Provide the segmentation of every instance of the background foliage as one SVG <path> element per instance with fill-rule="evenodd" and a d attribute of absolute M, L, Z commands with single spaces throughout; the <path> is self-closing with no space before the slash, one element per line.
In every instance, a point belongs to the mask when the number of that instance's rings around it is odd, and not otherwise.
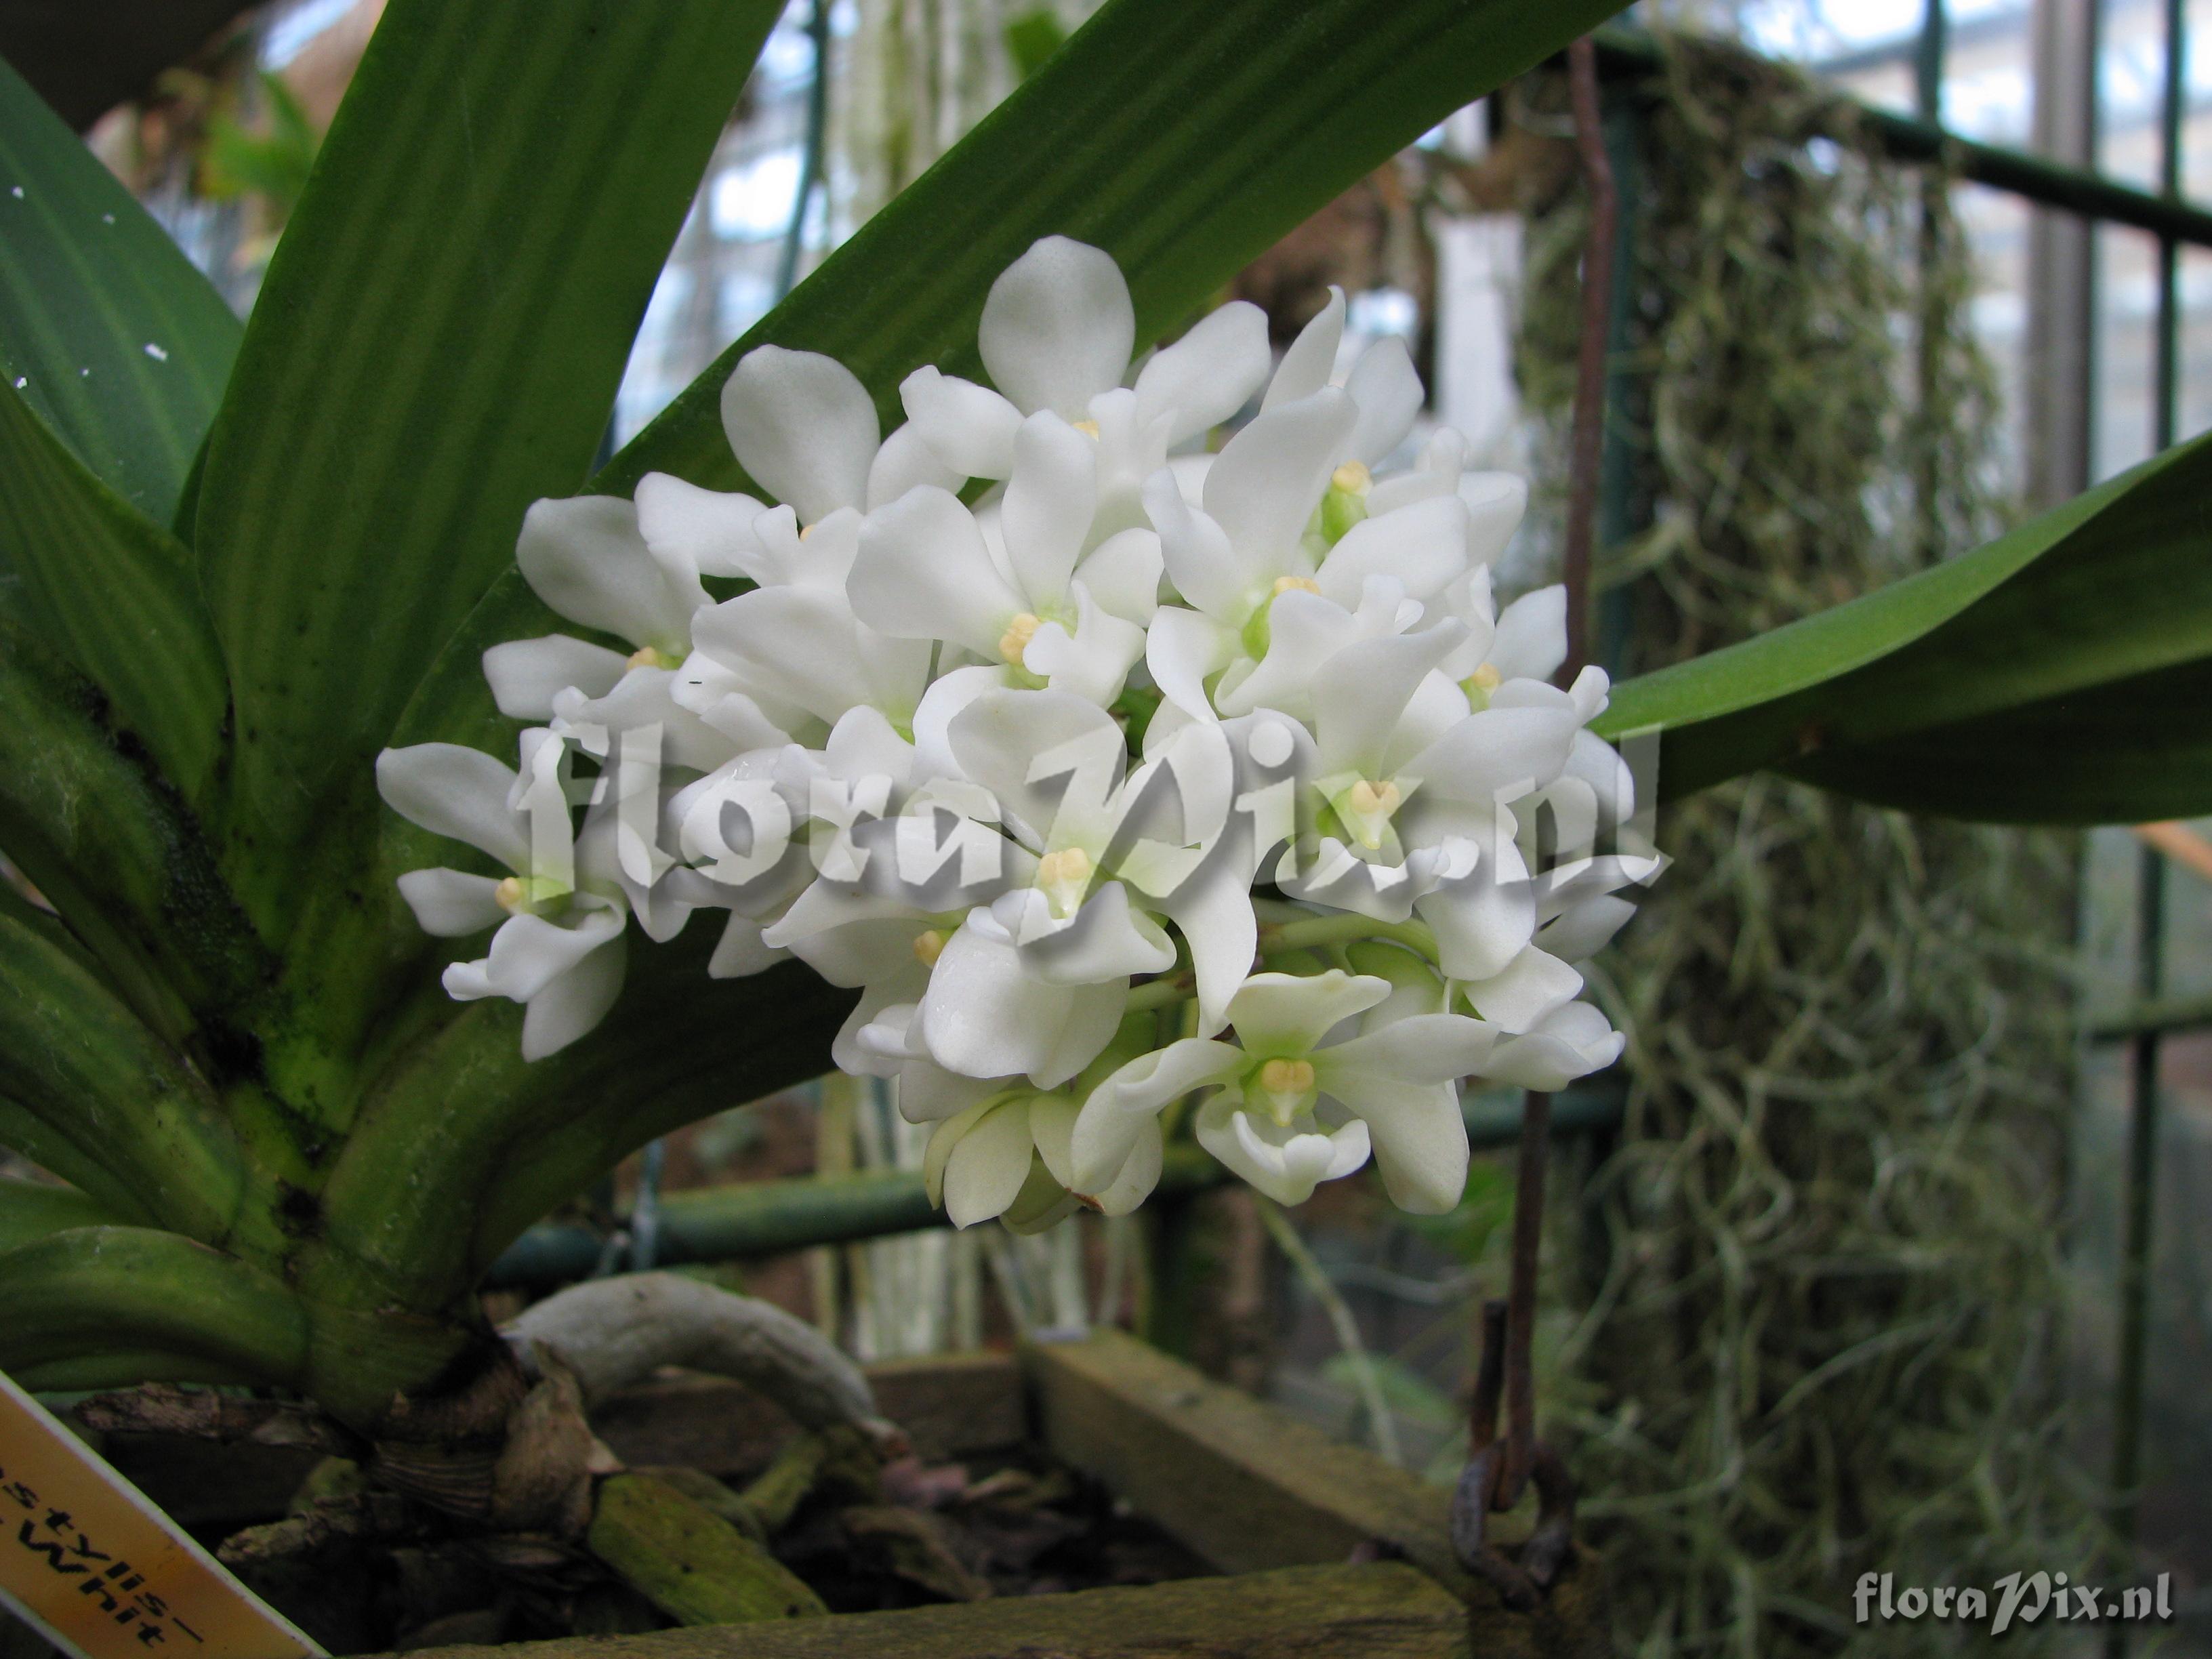
<path fill-rule="evenodd" d="M 1847 1589 L 1869 1567 L 1917 1583 L 1985 1583 L 2016 1565 L 2081 1559 L 2087 1511 L 2058 1477 L 2054 1377 L 2058 1145 L 2069 1082 L 2074 837 L 1905 817 L 1769 775 L 1726 784 L 1668 810 L 1661 841 L 1677 861 L 1602 968 L 1607 998 L 1632 1035 L 1625 1143 L 1595 1180 L 1610 1238 L 1597 1286 L 1568 1346 L 1588 1514 L 1608 1547 L 1622 1652 L 1899 1653 L 1954 1650 L 1966 1633 L 1933 1623 L 1852 1629 Z M 2004 511 L 1989 487 L 1990 375 L 1966 331 L 1947 327 L 1972 279 L 1940 189 L 1873 158 L 1836 102 L 1787 72 L 1719 48 L 1674 42 L 1635 125 L 1643 201 L 1634 245 L 1628 409 L 1634 492 L 1649 526 L 1611 551 L 1605 605 L 1626 673 L 1678 662 L 1851 599 L 1993 532 Z M 1563 413 L 1573 357 L 1581 193 L 1568 187 L 1534 210 L 1523 369 L 1533 400 Z"/>

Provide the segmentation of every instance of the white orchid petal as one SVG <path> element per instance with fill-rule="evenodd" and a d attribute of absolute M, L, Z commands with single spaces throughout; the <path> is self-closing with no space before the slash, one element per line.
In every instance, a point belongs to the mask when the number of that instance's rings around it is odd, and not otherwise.
<path fill-rule="evenodd" d="M 1131 907 L 1126 885 L 1111 881 L 1102 884 L 1067 925 L 1054 927 L 1049 922 L 1049 904 L 1044 894 L 1032 886 L 1007 895 L 993 906 L 993 912 L 1020 946 L 1024 969 L 1047 984 L 1076 986 L 1127 980 L 1133 975 L 1161 973 L 1174 964 L 1175 945 L 1154 921 Z"/>
<path fill-rule="evenodd" d="M 1490 653 L 1490 663 L 1503 679 L 1524 678 L 1547 682 L 1565 659 L 1567 647 L 1565 630 L 1565 591 L 1564 586 L 1554 585 L 1529 592 L 1509 605 L 1498 617 Z"/>
<path fill-rule="evenodd" d="M 1235 646 L 1231 638 L 1212 619 L 1194 611 L 1164 605 L 1154 616 L 1146 634 L 1146 661 L 1152 680 L 1167 700 L 1193 719 L 1208 723 L 1217 718 L 1206 694 L 1205 681 L 1230 661 Z"/>
<path fill-rule="evenodd" d="M 1059 601 L 1065 592 L 1091 528 L 1097 498 L 1097 445 L 1057 415 L 1042 411 L 1024 422 L 1015 440 L 1013 466 L 1001 505 L 1001 524 L 1012 573 L 1033 608 Z"/>
<path fill-rule="evenodd" d="M 1247 1050 L 1258 1054 L 1298 1056 L 1319 1048 L 1333 1027 L 1379 1004 L 1390 994 L 1389 981 L 1372 975 L 1353 975 L 1333 968 L 1317 975 L 1298 975 L 1272 972 L 1251 975 L 1229 1003 L 1226 1018 Z"/>
<path fill-rule="evenodd" d="M 1333 1077 L 1324 1089 L 1364 1122 L 1370 1133 L 1374 1158 L 1389 1197 L 1400 1208 L 1414 1213 L 1436 1214 L 1453 1210 L 1464 1192 L 1469 1162 L 1469 1145 L 1455 1088 L 1449 1082 L 1425 1084 L 1364 1072 Z"/>
<path fill-rule="evenodd" d="M 1391 1077 L 1402 1083 L 1428 1085 L 1449 1082 L 1480 1072 L 1496 1045 L 1498 1032 L 1484 1022 L 1450 1013 L 1430 1012 L 1413 1015 L 1374 1026 L 1358 1036 L 1320 1051 L 1315 1057 L 1322 1090 L 1350 1101 L 1336 1085 L 1369 1074 Z"/>
<path fill-rule="evenodd" d="M 749 976 L 764 970 L 787 957 L 789 953 L 764 944 L 760 922 L 732 912 L 707 965 L 709 979 L 720 980 Z"/>
<path fill-rule="evenodd" d="M 1285 355 L 1268 387 L 1262 404 L 1263 411 L 1309 397 L 1329 384 L 1342 337 L 1346 302 L 1342 289 L 1332 284 L 1326 305 L 1302 330 Z"/>
<path fill-rule="evenodd" d="M 977 1078 L 1029 1074 L 1048 1088 L 1074 1075 L 1110 1041 L 1127 994 L 1127 985 L 1064 987 L 1048 985 L 1024 972 L 1020 953 L 1013 945 L 979 929 L 972 917 L 943 947 L 917 1017 L 931 1057 L 949 1069 Z"/>
<path fill-rule="evenodd" d="M 1267 612 L 1268 647 L 1258 664 L 1231 688 L 1224 685 L 1217 690 L 1217 700 L 1224 714 L 1241 715 L 1264 708 L 1292 713 L 1309 709 L 1316 669 L 1362 637 L 1360 623 L 1350 611 L 1320 594 L 1293 587 L 1273 598 Z"/>
<path fill-rule="evenodd" d="M 1634 915 L 1637 908 L 1632 902 L 1610 895 L 1598 895 L 1581 901 L 1540 930 L 1534 937 L 1540 948 L 1570 964 L 1586 961 L 1606 945 Z"/>
<path fill-rule="evenodd" d="M 1024 1104 L 1007 1102 L 986 1114 L 955 1141 L 943 1170 L 943 1194 L 946 1213 L 956 1227 L 964 1228 L 998 1217 L 1016 1198 L 1030 1174 L 1033 1150 Z"/>
<path fill-rule="evenodd" d="M 1100 250 L 1059 235 L 1036 242 L 993 283 L 977 330 L 981 355 L 994 384 L 1025 414 L 1048 409 L 1070 420 L 1083 418 L 1092 397 L 1121 384 L 1134 343 L 1134 314 L 1126 282 L 1112 258 Z"/>
<path fill-rule="evenodd" d="M 992 793 L 1005 811 L 1040 832 L 1066 811 L 1066 827 L 1073 830 L 1077 814 L 1105 810 L 1121 779 L 1125 752 L 1121 728 L 1103 708 L 1069 693 L 1053 690 L 984 690 L 951 721 L 948 744 L 963 776 Z M 1085 783 L 1095 784 L 1099 799 L 1077 802 L 1071 775 L 1080 771 Z"/>
<path fill-rule="evenodd" d="M 1239 431 L 1222 450 L 1205 479 L 1204 509 L 1221 527 L 1241 566 L 1250 571 L 1285 557 L 1295 549 L 1324 490 L 1358 412 L 1351 399 L 1341 392 L 1326 388 L 1306 398 L 1269 410 Z M 1170 573 L 1179 576 L 1170 554 Z"/>
<path fill-rule="evenodd" d="M 951 640 L 992 659 L 1000 659 L 1000 643 L 1012 619 L 1030 607 L 1000 574 L 974 517 L 954 495 L 923 486 L 868 516 L 848 588 L 855 614 L 879 632 L 896 637 Z"/>
<path fill-rule="evenodd" d="M 550 717 L 554 696 L 574 687 L 593 699 L 606 695 L 625 674 L 629 660 L 620 653 L 562 634 L 495 644 L 483 653 L 482 666 L 499 712 L 511 719 L 541 722 Z"/>
<path fill-rule="evenodd" d="M 870 467 L 866 489 L 865 507 L 872 512 L 903 496 L 910 489 L 925 485 L 956 491 L 969 477 L 978 476 L 948 465 L 925 434 L 909 422 L 892 433 L 884 442 Z"/>
<path fill-rule="evenodd" d="M 1346 380 L 1346 390 L 1358 407 L 1358 417 L 1347 441 L 1346 453 L 1371 466 L 1381 462 L 1403 442 L 1424 403 L 1425 395 L 1404 342 L 1394 336 L 1379 340 L 1364 352 Z"/>
<path fill-rule="evenodd" d="M 901 385 L 901 395 L 911 430 L 917 431 L 944 465 L 962 477 L 1005 478 L 1012 470 L 1014 439 L 1024 418 L 1022 411 L 999 392 L 958 377 L 946 376 L 932 366 L 915 369 Z"/>
<path fill-rule="evenodd" d="M 1437 939 L 1439 967 L 1449 976 L 1469 981 L 1486 981 L 1506 969 L 1533 938 L 1536 925 L 1536 895 L 1517 848 L 1510 840 L 1498 842 L 1491 856 L 1464 875 L 1444 882 L 1416 900 L 1414 908 Z"/>
<path fill-rule="evenodd" d="M 1074 576 L 1104 611 L 1143 627 L 1150 622 L 1157 609 L 1164 562 L 1161 539 L 1155 531 L 1139 526 L 1117 532 L 1082 559 Z"/>
<path fill-rule="evenodd" d="M 1091 1194 L 1101 1212 L 1109 1217 L 1127 1214 L 1138 1207 L 1157 1186 L 1164 1168 L 1164 1139 L 1158 1117 L 1140 1121 L 1135 1142 L 1121 1170 L 1110 1182 Z"/>
<path fill-rule="evenodd" d="M 1510 801 L 1557 778 L 1567 760 L 1577 726 L 1571 705 L 1559 708 L 1494 707 L 1468 716 L 1407 762 L 1405 770 L 1423 781 L 1424 788 L 1443 799 L 1483 804 Z"/>
<path fill-rule="evenodd" d="M 1580 993 L 1583 981 L 1579 971 L 1533 945 L 1523 949 L 1504 969 L 1486 980 L 1465 983 L 1462 988 L 1478 1015 L 1510 1035 L 1531 1030 Z"/>
<path fill-rule="evenodd" d="M 1419 687 L 1461 639 L 1461 624 L 1449 619 L 1421 633 L 1357 641 L 1327 660 L 1315 673 L 1312 686 L 1319 763 L 1324 775 L 1353 770 L 1376 782 L 1387 780 L 1383 762 L 1392 736 Z M 1428 775 L 1415 769 L 1414 776 L 1425 779 Z"/>
<path fill-rule="evenodd" d="M 626 941 L 619 936 L 590 953 L 531 999 L 524 1018 L 520 1051 L 526 1062 L 544 1059 L 561 1050 L 595 1029 L 617 1001 L 624 980 Z"/>
<path fill-rule="evenodd" d="M 754 524 L 765 508 L 761 501 L 744 494 L 708 490 L 669 474 L 651 472 L 640 480 L 634 493 L 639 530 L 648 549 L 665 565 L 672 559 L 696 574 L 737 578 L 751 574 L 748 561 L 755 556 Z"/>
<path fill-rule="evenodd" d="M 1071 1147 L 1075 1190 L 1095 1193 L 1115 1178 L 1148 1123 L 1157 1126 L 1158 1115 L 1173 1101 L 1196 1090 L 1225 1082 L 1239 1074 L 1248 1062 L 1244 1053 L 1232 1045 L 1208 1039 L 1182 1039 L 1127 1061 L 1097 1085 L 1085 1102 L 1073 1128 Z"/>
<path fill-rule="evenodd" d="M 1346 532 L 1318 568 L 1315 579 L 1322 593 L 1349 611 L 1358 607 L 1369 576 L 1382 574 L 1398 580 L 1409 597 L 1426 602 L 1468 568 L 1468 513 L 1459 499 L 1447 495 L 1364 520 Z"/>
<path fill-rule="evenodd" d="M 497 879 L 443 867 L 433 867 L 404 872 L 397 880 L 398 888 L 422 931 L 435 937 L 461 937 L 495 926 L 506 920 L 507 913 L 496 896 Z"/>
<path fill-rule="evenodd" d="M 1075 585 L 1079 623 L 1073 635 L 1057 621 L 1038 628 L 1024 651 L 1023 664 L 1029 672 L 1044 678 L 1053 690 L 1068 692 L 1104 707 L 1113 704 L 1123 690 L 1130 668 L 1145 655 L 1148 641 L 1145 628 L 1100 609 L 1080 583 Z"/>
<path fill-rule="evenodd" d="M 494 937 L 487 958 L 489 981 L 501 995 L 526 1002 L 594 951 L 623 933 L 624 914 L 611 902 L 580 897 L 570 915 L 558 921 L 525 912 L 510 917 Z"/>
<path fill-rule="evenodd" d="M 1146 480 L 1141 495 L 1145 508 L 1160 539 L 1164 572 L 1175 592 L 1190 605 L 1220 623 L 1240 626 L 1250 602 L 1250 591 L 1258 574 L 1256 568 L 1248 569 L 1232 549 L 1226 532 L 1212 517 L 1189 503 L 1171 469 L 1161 469 Z"/>
<path fill-rule="evenodd" d="M 570 620 L 679 657 L 688 646 L 688 627 L 692 613 L 708 600 L 696 577 L 674 576 L 651 552 L 640 532 L 635 504 L 615 496 L 587 495 L 538 501 L 527 511 L 517 544 L 516 561 L 531 587 L 551 609 Z"/>
<path fill-rule="evenodd" d="M 1134 384 L 1140 423 L 1168 417 L 1170 442 L 1181 443 L 1236 415 L 1267 378 L 1272 364 L 1266 313 L 1250 302 L 1237 301 L 1219 307 L 1193 325 L 1178 341 L 1152 354 Z"/>
<path fill-rule="evenodd" d="M 744 471 L 810 525 L 840 507 L 865 506 L 868 471 L 877 455 L 881 430 L 873 402 L 859 379 L 839 362 L 821 355 L 766 344 L 745 354 L 723 388 L 720 403 L 723 422 L 733 453 Z"/>
<path fill-rule="evenodd" d="M 1524 516 L 1529 491 L 1528 479 L 1518 474 L 1500 471 L 1474 474 L 1460 479 L 1456 492 L 1470 510 L 1468 556 L 1478 564 L 1491 565 L 1505 551 Z"/>
<path fill-rule="evenodd" d="M 383 750 L 377 759 L 376 774 L 380 793 L 392 809 L 422 829 L 477 847 L 514 871 L 526 871 L 530 866 L 530 842 L 524 819 L 507 805 L 517 785 L 517 774 L 488 754 L 461 745 L 437 743 Z"/>

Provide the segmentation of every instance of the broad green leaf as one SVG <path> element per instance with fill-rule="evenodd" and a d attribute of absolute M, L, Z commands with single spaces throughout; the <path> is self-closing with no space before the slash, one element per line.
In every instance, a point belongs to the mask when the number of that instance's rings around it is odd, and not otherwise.
<path fill-rule="evenodd" d="M 1609 737 L 1655 727 L 1660 732 L 1659 795 L 1672 799 L 1752 769 L 1780 769 L 1884 805 L 2019 822 L 2085 823 L 2195 814 L 2212 809 L 2212 771 L 2177 769 L 2201 745 L 2203 664 L 2212 656 L 2212 435 L 2179 447 L 1972 551 L 1852 602 L 1741 644 L 1620 685 L 1599 728 Z"/>
<path fill-rule="evenodd" d="M 1064 233 L 1113 253 L 1130 280 L 1141 343 L 1184 324 L 1253 258 L 1453 111 L 1510 79 L 1621 9 L 1621 0 L 1571 0 L 1544 6 L 1517 0 L 1319 0 L 1291 7 L 1264 0 L 1195 6 L 1181 0 L 1112 0 L 935 167 L 868 222 L 617 456 L 593 488 L 625 495 L 646 471 L 659 470 L 722 488 L 740 479 L 719 422 L 719 392 L 738 355 L 763 342 L 827 353 L 852 368 L 895 422 L 896 383 L 921 363 L 977 374 L 975 329 L 990 282 L 1040 235 Z"/>
<path fill-rule="evenodd" d="M 0 567 L 15 574 L 21 624 L 33 629 L 100 688 L 112 705 L 115 726 L 145 745 L 167 778 L 189 798 L 198 798 L 220 753 L 228 692 L 220 653 L 199 599 L 197 574 L 187 549 L 95 478 L 38 419 L 21 394 L 0 386 Z"/>
<path fill-rule="evenodd" d="M 310 881 L 298 874 L 307 846 L 332 820 L 362 811 L 370 761 L 434 653 L 511 557 L 522 514 L 532 499 L 576 489 L 600 441 L 636 325 L 713 146 L 778 8 L 771 0 L 560 0 L 493 7 L 398 0 L 387 9 L 271 264 L 210 445 L 196 520 L 206 593 L 233 673 L 237 718 L 235 866 L 253 878 L 248 901 L 264 927 L 280 931 Z"/>
<path fill-rule="evenodd" d="M 143 514 L 166 524 L 220 399 L 241 328 L 219 295 L 139 204 L 9 65 L 0 62 L 0 374 L 89 469 Z"/>

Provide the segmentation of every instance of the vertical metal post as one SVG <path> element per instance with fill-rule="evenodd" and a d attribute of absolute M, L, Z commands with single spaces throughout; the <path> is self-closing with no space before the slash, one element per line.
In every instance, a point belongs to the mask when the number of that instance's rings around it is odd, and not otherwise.
<path fill-rule="evenodd" d="M 2111 1526 L 2120 1547 L 2132 1556 L 2136 1540 L 2142 1468 L 2142 1451 L 2156 1212 L 2160 1040 L 2154 1031 L 2136 1036 L 2130 1050 L 2131 1103 L 2119 1275 L 2120 1326 L 2113 1405 Z M 2162 451 L 2177 439 L 2179 413 L 2178 243 L 2170 234 L 2160 240 L 2156 319 L 2155 446 Z M 2161 128 L 2160 185 L 2168 200 L 2181 194 L 2182 131 L 2185 111 L 2185 0 L 2166 0 L 2165 9 L 2165 78 Z M 2146 844 L 2139 848 L 2137 995 L 2147 1003 L 2162 992 L 2166 873 L 2165 854 Z M 2106 1632 L 2106 1659 L 2124 1659 L 2131 1646 L 2129 1628 L 2117 1622 Z"/>
<path fill-rule="evenodd" d="M 2036 505 L 2054 505 L 2081 492 L 2088 485 L 2092 459 L 2095 307 L 2094 301 L 2095 232 L 2091 223 L 2071 213 L 2038 208 L 2031 221 L 2028 281 L 2029 318 L 2025 384 L 2037 390 L 2027 404 L 2027 495 Z M 2094 169 L 2096 152 L 2096 78 L 2100 42 L 2099 0 L 2035 0 L 2033 146 L 2046 157 L 2076 167 Z"/>
<path fill-rule="evenodd" d="M 1944 0 L 1925 0 L 1922 23 L 1915 57 L 1917 112 L 1923 119 L 1939 126 L 1942 123 L 1942 87 L 1948 52 L 1948 15 Z"/>
<path fill-rule="evenodd" d="M 812 48 L 812 76 L 808 89 L 801 170 L 790 219 L 779 258 L 775 293 L 779 302 L 795 284 L 804 240 L 805 223 L 809 206 L 823 176 L 826 145 L 828 84 L 830 73 L 830 0 L 813 0 L 806 31 Z"/>
<path fill-rule="evenodd" d="M 1941 510 L 1944 458 L 1934 422 L 1937 390 L 1942 382 L 1944 355 L 1954 319 L 1948 296 L 1936 292 L 1933 279 L 1941 264 L 1944 204 L 1940 198 L 1950 187 L 1946 170 L 1939 161 L 1923 173 L 1917 272 L 1920 287 L 1917 370 L 1918 441 L 1916 446 L 1913 493 L 1920 523 L 1921 557 L 1930 563 L 1943 556 L 1945 535 Z M 1948 40 L 1948 16 L 1944 0 L 1925 0 L 1915 64 L 1917 113 L 1923 120 L 1940 127 Z"/>

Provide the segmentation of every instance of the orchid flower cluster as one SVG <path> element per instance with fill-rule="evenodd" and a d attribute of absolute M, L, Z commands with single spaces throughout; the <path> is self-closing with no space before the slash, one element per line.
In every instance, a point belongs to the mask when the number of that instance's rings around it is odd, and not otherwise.
<path fill-rule="evenodd" d="M 1407 441 L 1424 392 L 1402 343 L 1373 344 L 1340 379 L 1340 293 L 1275 363 L 1261 311 L 1232 302 L 1133 366 L 1134 311 L 1121 271 L 1101 251 L 1050 237 L 1006 270 L 988 296 L 978 344 L 992 386 L 919 368 L 900 387 L 906 421 L 887 437 L 858 378 L 829 357 L 763 346 L 740 360 L 721 398 L 734 457 L 773 502 L 650 474 L 629 501 L 598 496 L 537 502 L 520 536 L 520 568 L 553 611 L 631 650 L 558 634 L 495 646 L 483 663 L 500 709 L 522 722 L 518 766 L 449 744 L 386 751 L 378 765 L 385 799 L 414 823 L 481 848 L 511 874 L 416 869 L 398 884 L 425 930 L 457 938 L 494 928 L 486 954 L 446 970 L 450 994 L 522 1002 L 525 1056 L 551 1054 L 605 1018 L 621 990 L 629 929 L 665 942 L 701 909 L 724 915 L 709 974 L 747 975 L 788 955 L 860 996 L 833 1052 L 848 1072 L 893 1079 L 906 1117 L 933 1125 L 924 1172 L 954 1221 L 1040 1230 L 1083 1206 L 1129 1211 L 1158 1181 L 1167 1122 L 1190 1104 L 1198 1143 L 1266 1194 L 1289 1204 L 1372 1160 L 1399 1206 L 1433 1213 L 1458 1202 L 1468 1164 L 1460 1079 L 1551 1090 L 1611 1063 L 1622 1047 L 1576 968 L 1621 927 L 1657 860 L 1601 851 L 1632 809 L 1633 782 L 1617 753 L 1587 729 L 1607 698 L 1601 670 L 1552 685 L 1565 654 L 1563 591 L 1547 587 L 1498 609 L 1490 571 L 1525 507 L 1521 479 L 1468 471 L 1460 436 L 1440 429 L 1408 469 L 1374 470 Z M 1214 453 L 1200 441 L 1258 398 L 1258 412 Z"/>

